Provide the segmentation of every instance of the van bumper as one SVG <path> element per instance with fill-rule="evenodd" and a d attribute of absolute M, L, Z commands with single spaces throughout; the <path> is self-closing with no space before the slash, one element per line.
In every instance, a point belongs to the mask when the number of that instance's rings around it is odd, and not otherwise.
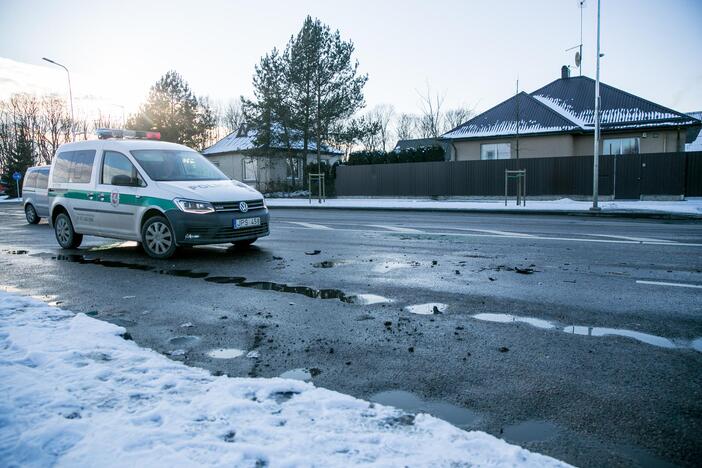
<path fill-rule="evenodd" d="M 194 245 L 228 243 L 252 239 L 269 235 L 269 214 L 267 209 L 249 211 L 245 214 L 238 212 L 218 212 L 203 214 L 186 213 L 179 210 L 168 210 L 165 214 L 175 232 L 177 245 Z M 261 224 L 257 226 L 235 229 L 233 227 L 235 219 L 243 219 L 245 218 L 260 218 Z"/>

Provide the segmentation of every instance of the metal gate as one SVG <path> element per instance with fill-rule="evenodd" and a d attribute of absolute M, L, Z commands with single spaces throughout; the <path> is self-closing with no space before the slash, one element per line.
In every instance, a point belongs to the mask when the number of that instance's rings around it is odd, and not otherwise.
<path fill-rule="evenodd" d="M 641 158 L 639 154 L 633 155 L 619 155 L 613 157 L 613 171 L 615 175 L 615 182 L 614 191 L 615 199 L 640 199 L 641 191 Z"/>

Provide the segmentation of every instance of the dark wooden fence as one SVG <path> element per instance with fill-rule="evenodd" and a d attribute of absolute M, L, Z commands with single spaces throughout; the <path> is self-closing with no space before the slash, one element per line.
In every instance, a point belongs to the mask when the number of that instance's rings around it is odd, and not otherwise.
<path fill-rule="evenodd" d="M 558 157 L 479 161 L 438 162 L 342 166 L 337 169 L 336 190 L 338 196 L 406 196 L 426 197 L 449 196 L 504 196 L 504 174 L 506 169 L 527 169 L 526 196 L 547 196 L 570 195 L 587 196 L 592 194 L 592 156 L 576 157 Z M 601 156 L 599 183 L 601 195 L 614 195 L 619 199 L 638 199 L 642 195 L 702 196 L 702 152 L 690 153 L 665 153 L 615 156 Z M 515 193 L 515 181 L 508 187 L 511 194 Z"/>

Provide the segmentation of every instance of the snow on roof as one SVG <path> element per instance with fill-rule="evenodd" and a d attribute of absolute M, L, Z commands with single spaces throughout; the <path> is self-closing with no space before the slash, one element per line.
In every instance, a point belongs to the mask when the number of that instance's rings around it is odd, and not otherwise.
<path fill-rule="evenodd" d="M 465 431 L 427 414 L 411 415 L 389 406 L 374 404 L 300 381 L 277 378 L 218 377 L 205 370 L 183 364 L 120 337 L 126 329 L 110 323 L 51 307 L 36 300 L 0 292 L 0 356 L 2 404 L 2 435 L 0 445 L 3 466 L 307 466 L 466 466 L 567 467 L 566 463 L 527 450 L 480 431 Z"/>
<path fill-rule="evenodd" d="M 563 117 L 560 112 L 556 112 L 550 107 L 529 95 L 522 92 L 472 119 L 460 126 L 444 134 L 441 138 L 457 139 L 512 135 L 516 134 L 518 129 L 519 134 L 537 134 L 569 131 L 578 128 L 573 122 Z M 519 114 L 519 124 L 516 118 Z"/>
<path fill-rule="evenodd" d="M 518 114 L 520 118 L 519 134 L 550 133 L 569 133 L 575 131 L 592 131 L 594 127 L 594 107 L 595 81 L 587 77 L 560 78 L 530 94 L 520 93 L 519 108 Z M 625 129 L 699 125 L 699 120 L 605 84 L 600 83 L 601 105 L 601 124 L 604 129 Z M 517 131 L 517 111 L 513 101 L 515 96 L 448 132 L 442 137 L 451 139 L 482 138 L 494 136 L 514 136 Z M 548 108 L 552 115 L 544 112 L 544 107 Z M 561 119 L 553 119 L 556 113 Z"/>
<path fill-rule="evenodd" d="M 249 130 L 243 135 L 239 132 L 233 132 L 228 135 L 203 151 L 202 154 L 207 155 L 241 152 L 257 148 L 255 142 L 255 138 L 257 134 L 256 130 Z M 340 154 L 344 154 L 341 150 L 322 144 L 321 149 L 323 153 Z M 302 150 L 304 146 L 302 138 L 298 138 L 291 143 L 291 149 L 296 150 Z M 308 141 L 308 150 L 311 152 L 317 152 L 317 146 L 315 141 Z M 275 149 L 288 149 L 285 145 L 279 144 L 272 147 Z"/>

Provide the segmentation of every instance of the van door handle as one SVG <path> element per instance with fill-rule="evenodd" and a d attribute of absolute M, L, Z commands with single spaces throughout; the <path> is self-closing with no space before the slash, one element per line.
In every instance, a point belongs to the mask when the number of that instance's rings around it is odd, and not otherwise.
<path fill-rule="evenodd" d="M 99 195 L 99 201 L 104 201 L 104 195 L 105 194 L 101 193 Z"/>
<path fill-rule="evenodd" d="M 88 199 L 93 200 L 94 196 L 94 193 L 88 193 L 87 196 Z"/>

